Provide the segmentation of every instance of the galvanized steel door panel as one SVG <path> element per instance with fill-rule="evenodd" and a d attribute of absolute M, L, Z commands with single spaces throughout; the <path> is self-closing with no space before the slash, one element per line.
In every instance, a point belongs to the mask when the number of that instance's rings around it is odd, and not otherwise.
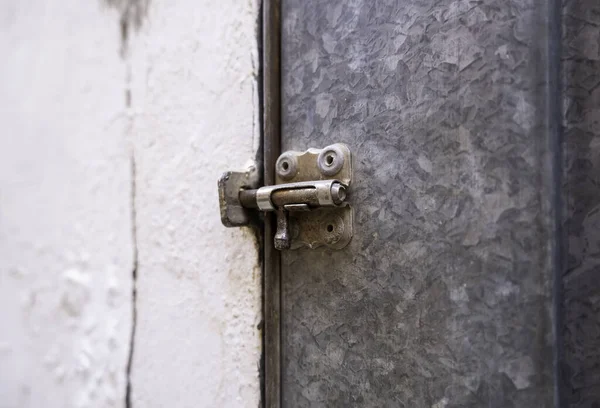
<path fill-rule="evenodd" d="M 560 357 L 557 280 L 561 270 L 562 237 L 557 231 L 561 224 L 561 188 L 559 56 L 559 11 L 552 2 L 538 0 L 476 1 L 426 0 L 385 0 L 321 1 L 284 0 L 282 14 L 282 150 L 302 150 L 343 141 L 354 151 L 354 180 L 350 190 L 355 222 L 353 242 L 342 251 L 300 250 L 282 253 L 282 400 L 285 407 L 531 407 L 552 406 L 558 401 L 556 359 Z"/>

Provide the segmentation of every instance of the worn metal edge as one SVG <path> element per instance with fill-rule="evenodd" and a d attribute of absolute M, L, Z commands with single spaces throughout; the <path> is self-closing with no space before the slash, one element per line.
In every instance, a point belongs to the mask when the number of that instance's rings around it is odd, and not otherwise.
<path fill-rule="evenodd" d="M 281 93 L 280 89 L 281 77 L 280 65 L 281 45 L 281 0 L 264 0 L 263 7 L 262 41 L 263 57 L 262 61 L 263 83 L 263 175 L 264 186 L 275 184 L 275 164 L 280 152 L 281 112 Z M 264 221 L 264 266 L 263 270 L 264 328 L 264 354 L 265 358 L 264 387 L 264 406 L 268 408 L 279 408 L 281 404 L 281 268 L 280 253 L 274 247 L 275 218 L 273 214 L 265 214 Z"/>

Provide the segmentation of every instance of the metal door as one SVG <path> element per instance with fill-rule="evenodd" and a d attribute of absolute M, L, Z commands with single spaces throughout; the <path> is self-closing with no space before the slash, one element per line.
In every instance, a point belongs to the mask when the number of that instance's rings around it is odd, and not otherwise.
<path fill-rule="evenodd" d="M 565 237 L 593 221 L 581 215 L 573 221 L 573 206 L 564 207 L 566 186 L 574 185 L 575 194 L 587 187 L 586 212 L 596 207 L 598 177 L 591 174 L 600 144 L 591 142 L 598 132 L 586 127 L 583 145 L 589 167 L 572 168 L 582 150 L 572 149 L 568 164 L 563 167 L 561 121 L 567 99 L 575 104 L 571 117 L 597 124 L 598 112 L 587 95 L 596 88 L 598 75 L 592 72 L 598 57 L 598 8 L 583 0 L 565 5 L 563 21 L 559 2 L 543 0 L 472 1 L 432 0 L 382 0 L 322 1 L 284 0 L 281 15 L 281 150 L 302 150 L 343 141 L 354 153 L 354 175 L 350 199 L 354 209 L 354 238 L 347 248 L 337 251 L 302 249 L 281 254 L 281 400 L 284 407 L 550 407 L 573 401 L 573 377 L 560 379 L 563 370 L 577 371 L 580 385 L 593 383 L 593 376 L 581 366 L 582 355 L 589 359 L 598 335 L 586 344 L 572 347 L 578 337 L 563 334 L 583 319 L 579 310 L 563 322 L 561 281 L 569 248 Z M 588 292 L 573 288 L 568 296 L 593 298 L 592 268 L 587 268 Z M 564 71 L 564 90 L 575 95 L 563 100 L 560 77 L 562 54 L 575 59 Z M 586 83 L 574 73 L 581 64 L 588 66 Z M 581 29 L 596 48 L 583 50 Z M 582 393 L 578 403 L 590 402 L 594 392 Z M 575 258 L 580 265 L 588 255 L 576 251 Z M 580 10 L 592 10 L 592 17 L 582 18 Z M 597 329 L 597 317 L 585 321 Z M 571 227 L 563 234 L 563 220 Z"/>

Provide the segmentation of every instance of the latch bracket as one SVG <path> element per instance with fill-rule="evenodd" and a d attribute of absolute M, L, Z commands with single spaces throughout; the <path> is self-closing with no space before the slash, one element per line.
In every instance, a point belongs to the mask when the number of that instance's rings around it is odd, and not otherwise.
<path fill-rule="evenodd" d="M 276 163 L 276 185 L 256 188 L 258 176 L 255 167 L 242 172 L 226 172 L 219 181 L 219 194 L 222 223 L 228 227 L 247 225 L 252 218 L 252 211 L 275 211 L 277 216 L 277 229 L 274 239 L 276 249 L 296 249 L 304 247 L 313 248 L 324 246 L 331 249 L 341 249 L 349 243 L 352 237 L 352 210 L 347 201 L 347 194 L 352 178 L 352 158 L 350 150 L 346 145 L 338 143 L 322 149 L 311 148 L 304 152 L 288 151 L 281 154 Z"/>

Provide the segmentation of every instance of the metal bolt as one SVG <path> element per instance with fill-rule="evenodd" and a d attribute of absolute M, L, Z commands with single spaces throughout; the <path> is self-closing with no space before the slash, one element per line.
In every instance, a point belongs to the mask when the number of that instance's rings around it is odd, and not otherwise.
<path fill-rule="evenodd" d="M 341 205 L 339 204 L 343 203 L 346 198 L 346 190 L 345 186 L 340 183 L 334 183 L 331 188 L 331 194 L 333 201 L 336 205 Z"/>

